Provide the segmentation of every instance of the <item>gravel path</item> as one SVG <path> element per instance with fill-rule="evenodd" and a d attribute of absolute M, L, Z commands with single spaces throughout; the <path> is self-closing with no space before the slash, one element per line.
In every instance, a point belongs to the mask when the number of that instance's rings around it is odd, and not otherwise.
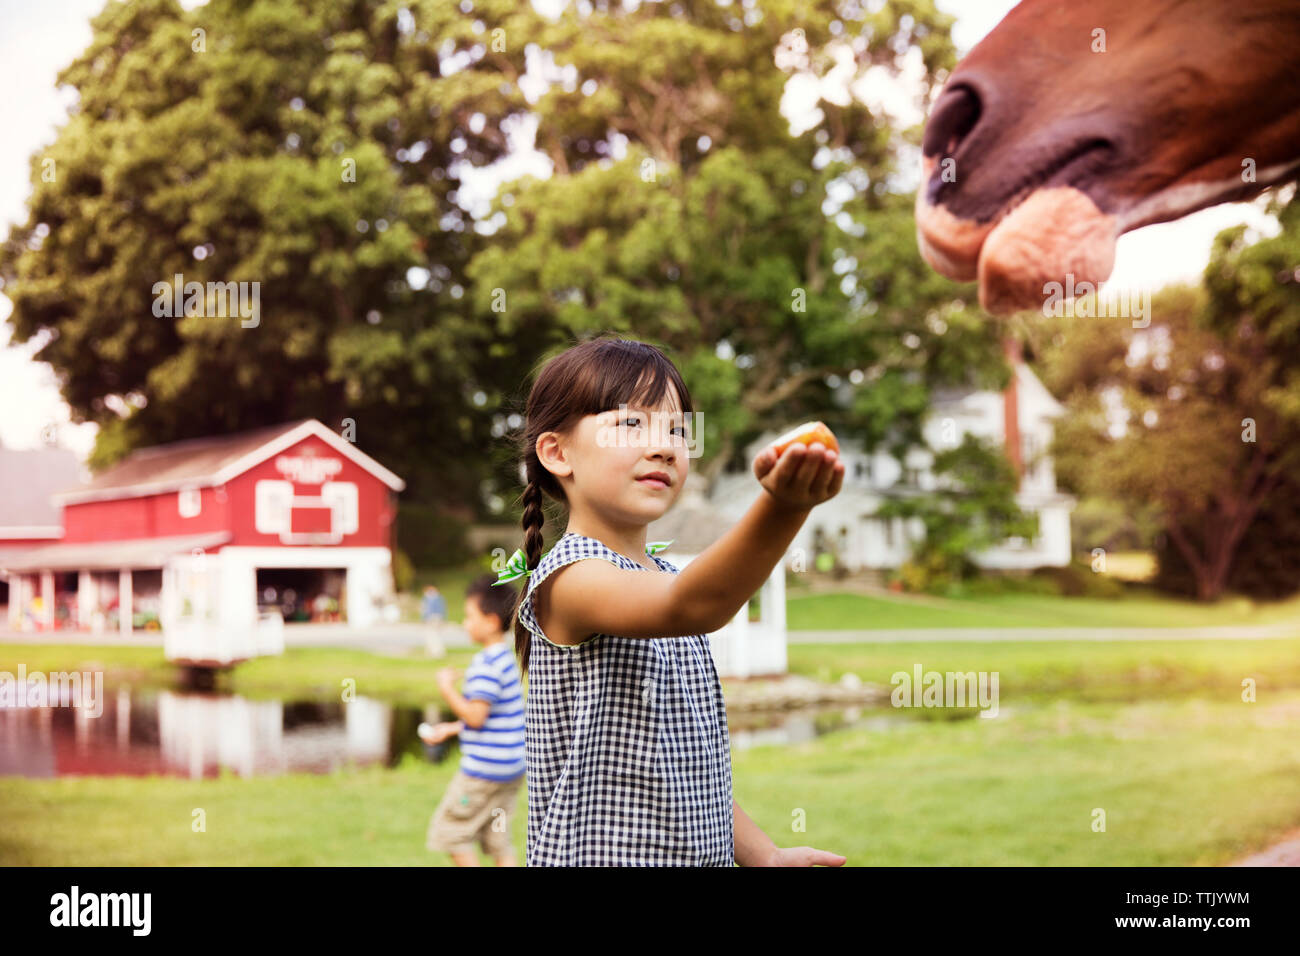
<path fill-rule="evenodd" d="M 1300 828 L 1293 831 L 1273 846 L 1231 864 L 1231 866 L 1276 867 L 1300 867 Z"/>

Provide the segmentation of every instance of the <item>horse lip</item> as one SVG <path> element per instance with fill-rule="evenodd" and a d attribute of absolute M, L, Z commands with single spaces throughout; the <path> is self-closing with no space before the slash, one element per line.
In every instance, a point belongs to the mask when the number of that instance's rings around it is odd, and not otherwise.
<path fill-rule="evenodd" d="M 926 261 L 940 273 L 959 281 L 970 281 L 976 278 L 979 257 L 984 241 L 996 226 L 1036 190 L 1057 186 L 1072 186 L 1084 192 L 1090 192 L 1083 183 L 1114 150 L 1114 143 L 1096 134 L 1071 137 L 1068 147 L 1054 152 L 1053 158 L 1042 164 L 1033 172 L 1023 176 L 998 204 L 996 214 L 983 220 L 954 213 L 942 201 L 942 191 L 933 189 L 931 185 L 940 173 L 940 164 L 945 157 L 938 155 L 923 156 L 922 165 L 925 181 L 917 192 L 916 211 L 918 245 Z M 969 143 L 964 141 L 956 152 L 960 155 Z"/>
<path fill-rule="evenodd" d="M 1017 191 L 1009 194 L 1002 206 L 1000 219 L 1017 206 L 1031 193 L 1039 189 L 1061 186 L 1069 186 L 1088 193 L 1083 181 L 1097 171 L 1097 165 L 1115 152 L 1113 145 L 1108 139 L 1098 136 L 1076 138 L 1071 146 L 1057 154 L 1055 158 L 1026 178 Z"/>
<path fill-rule="evenodd" d="M 1098 171 L 1097 167 L 1115 153 L 1115 145 L 1109 138 L 1096 134 L 1080 134 L 1066 138 L 1048 130 L 1051 139 L 1065 139 L 1066 146 L 1050 151 L 1048 159 L 1036 165 L 1031 171 L 1020 174 L 1013 184 L 1004 190 L 1000 198 L 995 198 L 996 212 L 989 216 L 972 216 L 954 212 L 957 217 L 994 225 L 1035 190 L 1055 186 L 1072 186 L 1086 192 L 1083 181 Z M 947 205 L 944 201 L 945 194 L 952 194 L 961 187 L 960 182 L 942 182 L 940 167 L 944 159 L 955 158 L 960 169 L 963 154 L 971 144 L 968 140 L 962 143 L 952 157 L 937 155 L 928 156 L 923 159 L 925 206 L 938 207 Z M 992 156 L 988 162 L 1004 165 L 993 150 L 985 153 Z M 1037 152 L 1032 146 L 1022 152 Z"/>

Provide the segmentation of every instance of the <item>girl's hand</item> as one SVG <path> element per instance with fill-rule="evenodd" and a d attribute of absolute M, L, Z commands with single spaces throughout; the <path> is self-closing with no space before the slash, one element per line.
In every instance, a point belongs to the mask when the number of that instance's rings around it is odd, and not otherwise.
<path fill-rule="evenodd" d="M 453 686 L 457 678 L 457 669 L 450 667 L 443 667 L 438 670 L 436 674 L 436 680 L 440 689 L 444 689 L 450 686 Z"/>
<path fill-rule="evenodd" d="M 801 509 L 809 509 L 834 497 L 841 489 L 845 468 L 837 453 L 816 442 L 809 446 L 799 443 L 791 444 L 779 457 L 773 447 L 764 448 L 754 459 L 754 472 L 760 483 L 774 498 L 788 506 Z"/>
<path fill-rule="evenodd" d="M 814 848 L 805 846 L 790 848 L 777 848 L 765 865 L 770 866 L 841 866 L 846 862 L 846 857 Z"/>

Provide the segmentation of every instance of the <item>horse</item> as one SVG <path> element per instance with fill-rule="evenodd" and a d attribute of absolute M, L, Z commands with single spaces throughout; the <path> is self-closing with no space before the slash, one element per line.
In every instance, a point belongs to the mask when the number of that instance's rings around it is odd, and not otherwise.
<path fill-rule="evenodd" d="M 1300 0 L 1022 0 L 955 68 L 933 106 L 922 140 L 922 182 L 914 204 L 921 256 L 938 272 L 963 282 L 978 279 L 980 305 L 994 316 L 1042 305 L 1048 283 L 1098 286 L 1111 275 L 1119 235 L 1147 224 L 1171 221 L 1215 204 L 1246 200 L 1300 175 Z"/>

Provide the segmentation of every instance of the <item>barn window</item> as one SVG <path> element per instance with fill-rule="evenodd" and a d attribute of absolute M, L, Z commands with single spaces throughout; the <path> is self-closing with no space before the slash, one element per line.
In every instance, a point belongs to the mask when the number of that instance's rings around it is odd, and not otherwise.
<path fill-rule="evenodd" d="M 201 510 L 201 497 L 200 490 L 196 488 L 182 488 L 178 494 L 178 511 L 181 518 L 190 518 L 198 516 Z"/>
<path fill-rule="evenodd" d="M 258 533 L 265 534 L 288 534 L 291 530 L 291 514 L 294 495 L 293 485 L 290 481 L 270 480 L 258 480 L 255 485 L 255 526 Z"/>
<path fill-rule="evenodd" d="M 358 493 L 357 484 L 349 482 L 325 482 L 321 489 L 321 498 L 330 505 L 334 516 L 333 526 L 335 531 L 342 534 L 355 534 L 359 529 Z"/>

